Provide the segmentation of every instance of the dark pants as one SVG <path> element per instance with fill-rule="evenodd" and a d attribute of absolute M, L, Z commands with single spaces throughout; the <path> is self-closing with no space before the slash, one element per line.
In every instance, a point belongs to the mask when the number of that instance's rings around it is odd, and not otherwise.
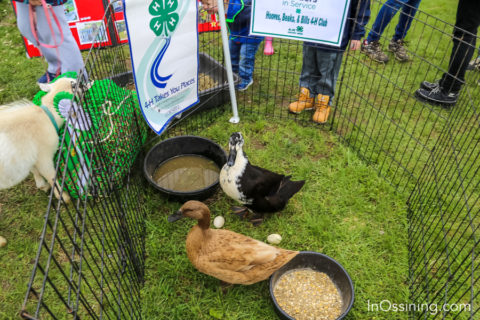
<path fill-rule="evenodd" d="M 453 47 L 449 63 L 448 73 L 444 73 L 440 83 L 442 90 L 447 93 L 452 92 L 456 93 L 460 90 L 462 85 L 465 81 L 465 74 L 469 63 L 475 50 L 476 40 L 476 35 L 480 22 L 480 4 L 479 0 L 459 0 L 457 11 L 456 21 L 453 33 Z"/>
<path fill-rule="evenodd" d="M 303 58 L 301 74 L 299 81 L 300 87 L 304 87 L 310 90 L 310 93 L 314 96 L 320 94 L 329 96 L 331 101 L 333 99 L 337 80 L 341 65 L 343 55 L 343 51 L 326 51 L 305 43 L 303 45 Z"/>

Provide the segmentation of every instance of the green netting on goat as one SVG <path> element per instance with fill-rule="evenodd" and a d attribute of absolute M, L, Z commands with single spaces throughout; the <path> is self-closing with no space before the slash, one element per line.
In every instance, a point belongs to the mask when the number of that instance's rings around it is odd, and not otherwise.
<path fill-rule="evenodd" d="M 95 80 L 84 93 L 81 101 L 66 92 L 61 92 L 54 97 L 54 104 L 58 113 L 67 120 L 59 133 L 60 139 L 65 134 L 65 139 L 54 160 L 55 162 L 59 161 L 59 175 L 65 174 L 63 187 L 67 189 L 72 198 L 89 197 L 108 194 L 113 188 L 119 188 L 123 186 L 123 182 L 147 137 L 147 127 L 139 107 L 136 92 L 117 86 L 111 79 Z M 39 103 L 44 93 L 39 92 L 33 100 Z M 57 180 L 62 180 L 62 176 L 58 176 Z"/>

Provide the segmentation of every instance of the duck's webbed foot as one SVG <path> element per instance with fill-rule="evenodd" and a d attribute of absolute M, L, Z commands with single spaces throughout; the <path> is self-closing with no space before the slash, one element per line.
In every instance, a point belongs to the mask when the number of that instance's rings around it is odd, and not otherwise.
<path fill-rule="evenodd" d="M 264 220 L 264 219 L 263 215 L 256 214 L 249 220 L 252 224 L 252 225 L 256 227 L 257 226 L 261 224 Z"/>
<path fill-rule="evenodd" d="M 249 212 L 248 208 L 247 207 L 237 206 L 233 206 L 232 209 L 232 213 L 239 217 L 239 218 L 244 219 L 246 218 Z"/>
<path fill-rule="evenodd" d="M 221 281 L 221 285 L 220 286 L 223 294 L 226 294 L 231 287 L 233 287 L 233 285 L 234 284 L 230 283 L 227 282 Z"/>

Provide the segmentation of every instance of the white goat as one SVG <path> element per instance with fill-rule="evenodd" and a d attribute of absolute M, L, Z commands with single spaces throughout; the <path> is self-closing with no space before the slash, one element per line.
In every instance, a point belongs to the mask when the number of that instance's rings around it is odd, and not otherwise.
<path fill-rule="evenodd" d="M 54 187 L 55 179 L 54 157 L 59 145 L 59 137 L 55 127 L 46 112 L 41 108 L 26 100 L 21 100 L 0 107 L 0 189 L 9 188 L 21 182 L 32 172 L 37 186 L 41 190 L 47 191 L 53 186 L 55 195 L 59 199 L 58 189 Z M 64 91 L 72 93 L 72 89 L 75 85 L 75 79 L 67 78 L 60 78 L 53 83 L 49 92 L 41 98 L 41 103 L 48 108 L 59 128 L 63 125 L 64 119 L 59 116 L 54 107 L 53 102 L 54 96 L 59 92 Z M 61 196 L 66 203 L 71 199 L 65 191 Z"/>

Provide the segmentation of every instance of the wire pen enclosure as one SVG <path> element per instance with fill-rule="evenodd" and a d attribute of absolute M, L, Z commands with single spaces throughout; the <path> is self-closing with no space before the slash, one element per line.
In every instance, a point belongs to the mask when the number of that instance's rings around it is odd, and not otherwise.
<path fill-rule="evenodd" d="M 420 308 L 410 308 L 407 315 L 412 319 L 475 319 L 479 317 L 480 273 L 480 214 L 480 152 L 479 137 L 480 71 L 467 71 L 456 105 L 450 108 L 430 104 L 416 97 L 415 93 L 424 79 L 433 82 L 447 72 L 454 41 L 464 41 L 468 60 L 477 57 L 476 34 L 469 41 L 452 38 L 453 25 L 420 10 L 412 13 L 406 48 L 410 61 L 400 64 L 391 53 L 389 63 L 378 64 L 360 51 L 345 50 L 330 106 L 332 110 L 326 125 L 318 126 L 311 121 L 312 113 L 290 114 L 287 107 L 298 96 L 304 42 L 274 38 L 274 55 L 264 55 L 261 49 L 255 54 L 254 83 L 247 91 L 237 91 L 239 113 L 296 122 L 302 126 L 316 126 L 320 130 L 330 130 L 400 192 L 408 193 L 408 236 L 410 305 L 438 305 L 438 312 Z M 67 129 L 87 120 L 80 118 L 67 122 L 56 161 L 59 186 L 73 196 L 70 204 L 51 195 L 36 259 L 21 314 L 24 319 L 56 318 L 141 319 L 141 292 L 145 269 L 145 211 L 142 199 L 142 180 L 137 159 L 144 145 L 150 143 L 147 128 L 140 112 L 132 79 L 128 49 L 124 44 L 106 48 L 96 45 L 90 51 L 86 60 L 88 79 L 81 74 L 74 101 L 83 107 L 91 123 L 91 130 Z M 173 121 L 162 138 L 184 134 L 194 134 L 229 110 L 224 58 L 219 31 L 200 33 L 201 71 L 218 80 L 213 89 L 205 89 L 200 105 L 189 110 Z M 396 24 L 394 19 L 386 28 L 379 40 L 386 52 Z M 373 22 L 384 1 L 374 0 L 371 4 L 371 20 L 366 26 L 366 35 L 371 31 Z M 469 309 L 455 310 L 442 306 L 463 305 Z M 112 16 L 108 11 L 104 22 L 113 24 Z M 84 90 L 93 79 L 94 87 Z"/>
<path fill-rule="evenodd" d="M 33 270 L 21 314 L 24 319 L 38 319 L 48 316 L 54 318 L 121 318 L 140 317 L 140 290 L 143 282 L 145 253 L 144 236 L 144 209 L 138 174 L 134 173 L 137 159 L 147 135 L 147 128 L 141 114 L 132 81 L 128 77 L 128 58 L 124 46 L 102 47 L 95 44 L 86 56 L 86 73 L 78 74 L 74 96 L 69 103 L 75 107 L 67 116 L 65 125 L 60 134 L 61 140 L 56 160 L 58 188 L 68 192 L 71 199 L 69 204 L 63 197 L 58 200 L 51 194 Z M 96 38 L 118 40 L 115 33 L 105 34 L 105 29 L 99 27 Z M 113 27 L 111 6 L 103 23 Z"/>

